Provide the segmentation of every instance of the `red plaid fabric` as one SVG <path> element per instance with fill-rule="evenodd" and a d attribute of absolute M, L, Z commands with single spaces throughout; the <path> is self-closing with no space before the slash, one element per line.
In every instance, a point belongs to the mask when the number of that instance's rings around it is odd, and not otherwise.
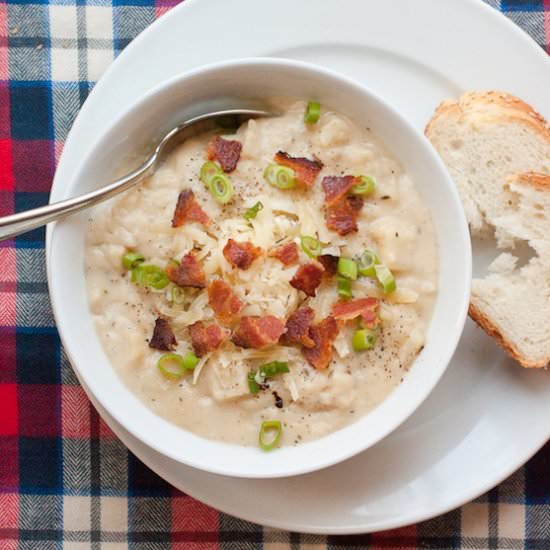
<path fill-rule="evenodd" d="M 168 486 L 130 454 L 98 416 L 79 385 L 60 344 L 47 296 L 43 228 L 0 245 L 0 550 L 67 548 L 153 549 L 232 548 L 364 547 L 375 548 L 515 548 L 550 549 L 550 445 L 545 446 L 527 465 L 494 490 L 474 502 L 434 520 L 394 531 L 354 537 L 321 537 L 265 529 L 218 512 Z M 116 55 L 143 29 L 172 7 L 172 0 L 89 0 L 0 0 L 0 216 L 46 203 L 54 170 L 68 130 L 92 86 Z M 490 5 L 502 10 L 550 53 L 550 0 L 489 0 Z"/>

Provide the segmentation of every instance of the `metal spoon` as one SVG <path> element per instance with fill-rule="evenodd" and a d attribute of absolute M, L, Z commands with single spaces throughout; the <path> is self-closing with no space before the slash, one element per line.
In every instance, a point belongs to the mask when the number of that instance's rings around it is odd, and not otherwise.
<path fill-rule="evenodd" d="M 97 190 L 80 196 L 0 218 L 0 241 L 8 239 L 46 224 L 100 203 L 131 188 L 153 173 L 164 155 L 175 146 L 181 143 L 187 138 L 202 131 L 216 127 L 226 127 L 236 128 L 243 122 L 251 118 L 269 116 L 274 114 L 265 110 L 247 109 L 229 109 L 201 115 L 190 119 L 174 128 L 163 137 L 151 155 L 141 166 L 130 173 Z"/>

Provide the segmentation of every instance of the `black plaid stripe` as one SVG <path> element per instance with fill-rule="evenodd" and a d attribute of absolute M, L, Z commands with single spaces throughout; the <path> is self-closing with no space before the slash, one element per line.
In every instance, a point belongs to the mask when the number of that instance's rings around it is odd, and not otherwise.
<path fill-rule="evenodd" d="M 63 485 L 65 494 L 70 495 L 89 495 L 92 485 L 91 456 L 90 441 L 86 439 L 69 438 L 65 437 L 63 443 L 63 458 L 64 462 L 63 475 Z"/>
<path fill-rule="evenodd" d="M 221 513 L 219 521 L 219 540 L 225 550 L 242 548 L 248 550 L 254 550 L 262 548 L 263 538 L 263 529 L 258 525 Z"/>
<path fill-rule="evenodd" d="M 532 12 L 514 11 L 507 14 L 509 18 L 534 39 L 541 47 L 545 47 L 547 38 L 545 34 L 544 20 L 544 16 L 543 12 Z"/>
<path fill-rule="evenodd" d="M 426 522 L 420 523 L 417 528 L 419 546 L 430 548 L 440 548 L 451 549 L 460 548 L 461 540 L 461 510 L 456 510 Z"/>
<path fill-rule="evenodd" d="M 79 385 L 79 383 L 76 375 L 65 352 L 63 347 L 61 347 L 59 360 L 60 362 L 59 371 L 60 369 L 60 378 L 61 384 L 69 386 L 71 385 L 74 386 Z"/>
<path fill-rule="evenodd" d="M 129 504 L 129 517 L 130 541 L 136 543 L 149 543 L 151 548 L 161 548 L 171 541 L 171 536 L 166 524 L 170 525 L 171 515 L 171 503 L 169 497 L 135 497 L 130 499 Z"/>
<path fill-rule="evenodd" d="M 58 141 L 63 142 L 66 138 L 73 122 L 85 98 L 85 94 L 81 93 L 79 86 L 74 83 L 53 83 L 52 88 L 53 120 L 55 137 Z"/>

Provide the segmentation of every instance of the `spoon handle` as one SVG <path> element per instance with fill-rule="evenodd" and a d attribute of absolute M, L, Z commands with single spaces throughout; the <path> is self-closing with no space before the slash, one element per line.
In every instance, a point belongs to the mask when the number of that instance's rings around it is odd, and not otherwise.
<path fill-rule="evenodd" d="M 155 161 L 156 156 L 153 156 L 144 164 L 132 172 L 102 188 L 83 195 L 43 206 L 0 218 L 0 241 L 6 240 L 39 227 L 68 215 L 98 204 L 128 189 L 150 174 Z"/>

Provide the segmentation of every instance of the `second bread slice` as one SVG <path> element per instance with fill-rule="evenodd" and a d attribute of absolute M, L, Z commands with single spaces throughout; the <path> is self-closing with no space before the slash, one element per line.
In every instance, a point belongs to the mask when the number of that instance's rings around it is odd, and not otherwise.
<path fill-rule="evenodd" d="M 550 269 L 538 258 L 533 258 L 527 265 L 520 269 L 515 269 L 515 258 L 508 254 L 504 254 L 509 263 L 483 279 L 474 279 L 472 283 L 472 291 L 469 311 L 470 317 L 502 346 L 513 357 L 524 367 L 533 368 L 545 367 L 550 359 Z M 494 263 L 499 263 L 500 257 Z"/>

